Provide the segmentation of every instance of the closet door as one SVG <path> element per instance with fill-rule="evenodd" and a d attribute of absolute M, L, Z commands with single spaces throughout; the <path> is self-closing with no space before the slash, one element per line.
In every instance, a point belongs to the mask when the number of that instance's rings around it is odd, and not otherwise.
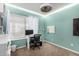
<path fill-rule="evenodd" d="M 10 19 L 9 17 L 10 21 L 9 19 L 10 27 L 10 33 L 8 34 L 12 34 L 10 35 L 14 38 L 21 38 L 25 36 L 25 17 L 20 15 L 12 14 L 10 14 Z"/>

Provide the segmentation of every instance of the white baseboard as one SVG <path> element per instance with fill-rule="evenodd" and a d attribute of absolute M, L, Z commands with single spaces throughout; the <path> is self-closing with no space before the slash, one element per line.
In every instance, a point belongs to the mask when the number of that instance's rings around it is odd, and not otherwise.
<path fill-rule="evenodd" d="M 15 48 L 18 49 L 26 47 L 26 45 L 22 46 Z"/>
<path fill-rule="evenodd" d="M 62 48 L 70 51 L 74 53 L 79 54 L 79 52 L 76 51 L 65 47 L 59 45 L 48 41 L 46 39 L 46 43 L 48 43 L 56 46 Z"/>

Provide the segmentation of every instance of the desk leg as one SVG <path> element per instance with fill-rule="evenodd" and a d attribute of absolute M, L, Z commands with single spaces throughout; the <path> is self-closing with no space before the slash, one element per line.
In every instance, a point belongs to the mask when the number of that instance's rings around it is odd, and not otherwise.
<path fill-rule="evenodd" d="M 30 50 L 30 46 L 29 41 L 30 43 L 29 37 L 27 40 L 27 49 Z"/>

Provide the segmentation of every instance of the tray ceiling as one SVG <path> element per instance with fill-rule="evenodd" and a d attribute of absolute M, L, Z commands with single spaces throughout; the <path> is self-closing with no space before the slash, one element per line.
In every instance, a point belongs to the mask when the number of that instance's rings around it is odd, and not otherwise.
<path fill-rule="evenodd" d="M 45 15 L 55 11 L 65 6 L 69 5 L 69 3 L 50 3 L 52 6 L 52 10 L 49 12 L 41 12 L 40 7 L 43 3 L 12 3 L 12 4 L 26 9 L 37 12 L 38 13 Z"/>

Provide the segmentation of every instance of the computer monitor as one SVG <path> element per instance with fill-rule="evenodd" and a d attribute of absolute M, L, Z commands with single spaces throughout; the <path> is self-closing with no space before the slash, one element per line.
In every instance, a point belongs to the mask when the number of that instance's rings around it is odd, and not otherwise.
<path fill-rule="evenodd" d="M 33 34 L 33 30 L 25 30 L 25 35 L 28 35 Z"/>

